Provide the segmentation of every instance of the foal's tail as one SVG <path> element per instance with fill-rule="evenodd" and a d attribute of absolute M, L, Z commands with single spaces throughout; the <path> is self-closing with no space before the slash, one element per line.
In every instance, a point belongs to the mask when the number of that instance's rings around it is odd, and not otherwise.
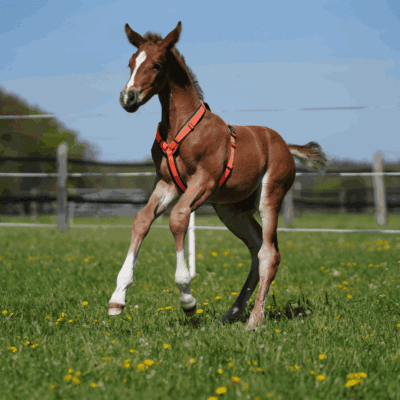
<path fill-rule="evenodd" d="M 325 169 L 327 160 L 325 155 L 322 150 L 319 144 L 315 142 L 310 142 L 303 146 L 289 144 L 288 146 L 292 155 L 297 158 L 308 167 L 317 171 Z"/>

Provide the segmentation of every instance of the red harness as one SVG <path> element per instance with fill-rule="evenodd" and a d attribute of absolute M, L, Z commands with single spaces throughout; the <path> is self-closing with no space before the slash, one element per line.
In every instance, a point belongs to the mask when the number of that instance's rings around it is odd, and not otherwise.
<path fill-rule="evenodd" d="M 206 109 L 203 103 L 202 103 L 195 113 L 181 129 L 171 143 L 169 144 L 163 141 L 159 133 L 159 124 L 157 129 L 156 140 L 165 155 L 166 155 L 168 163 L 167 163 L 170 175 L 178 187 L 179 186 L 184 193 L 187 187 L 182 180 L 177 169 L 175 160 L 177 152 L 182 141 L 194 128 L 204 114 Z M 229 124 L 228 126 L 231 132 L 231 154 L 226 168 L 219 183 L 219 187 L 221 187 L 228 177 L 233 168 L 234 150 L 236 147 L 236 134 L 233 128 Z"/>

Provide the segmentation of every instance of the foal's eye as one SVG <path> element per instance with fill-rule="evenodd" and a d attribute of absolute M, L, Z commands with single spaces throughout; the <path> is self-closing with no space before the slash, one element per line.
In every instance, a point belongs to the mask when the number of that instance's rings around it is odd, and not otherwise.
<path fill-rule="evenodd" d="M 153 66 L 153 71 L 155 72 L 159 72 L 160 68 L 161 70 L 161 65 L 159 63 L 155 63 Z"/>

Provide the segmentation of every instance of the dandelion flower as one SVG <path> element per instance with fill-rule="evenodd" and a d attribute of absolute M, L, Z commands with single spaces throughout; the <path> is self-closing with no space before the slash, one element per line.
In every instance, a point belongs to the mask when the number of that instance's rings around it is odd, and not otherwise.
<path fill-rule="evenodd" d="M 347 297 L 348 299 L 352 299 L 354 297 L 350 294 L 348 294 Z"/>
<path fill-rule="evenodd" d="M 98 384 L 93 382 L 89 385 L 93 388 L 98 388 Z"/>
<path fill-rule="evenodd" d="M 231 381 L 232 383 L 236 383 L 240 382 L 241 378 L 240 380 L 240 377 L 236 376 L 232 376 Z"/>
<path fill-rule="evenodd" d="M 345 385 L 346 388 L 349 388 L 354 386 L 362 382 L 362 380 L 360 379 L 352 379 L 348 381 Z"/>
<path fill-rule="evenodd" d="M 146 369 L 146 365 L 142 363 L 139 363 L 137 367 L 138 371 L 142 371 Z"/>
<path fill-rule="evenodd" d="M 167 343 L 163 344 L 163 348 L 166 349 L 171 349 L 171 345 L 169 344 L 165 344 Z"/>
<path fill-rule="evenodd" d="M 215 396 L 211 396 L 207 397 L 207 400 L 217 400 L 219 399 Z"/>
<path fill-rule="evenodd" d="M 320 360 L 324 360 L 322 359 L 326 358 L 325 354 L 321 354 L 318 356 Z"/>
<path fill-rule="evenodd" d="M 85 306 L 87 306 L 88 305 L 88 301 L 83 301 L 82 305 Z"/>
<path fill-rule="evenodd" d="M 153 365 L 154 363 L 155 362 L 149 359 L 147 359 L 144 361 L 144 365 L 145 364 L 149 366 Z"/>
<path fill-rule="evenodd" d="M 325 380 L 325 376 L 323 375 L 317 375 L 316 378 L 320 383 L 322 381 Z"/>
<path fill-rule="evenodd" d="M 215 299 L 217 300 L 219 300 L 223 297 L 219 296 L 216 296 Z"/>
<path fill-rule="evenodd" d="M 220 374 L 222 374 L 224 372 L 223 369 L 220 368 L 216 371 Z"/>
<path fill-rule="evenodd" d="M 203 313 L 203 309 L 199 309 L 195 312 L 200 314 Z"/>
<path fill-rule="evenodd" d="M 225 394 L 227 392 L 227 388 L 223 386 L 222 387 L 218 387 L 215 392 L 215 393 L 219 395 L 220 394 Z"/>

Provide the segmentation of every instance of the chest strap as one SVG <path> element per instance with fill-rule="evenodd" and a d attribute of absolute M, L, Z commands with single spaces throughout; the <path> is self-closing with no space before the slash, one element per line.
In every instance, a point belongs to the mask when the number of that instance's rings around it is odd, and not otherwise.
<path fill-rule="evenodd" d="M 174 181 L 176 185 L 180 187 L 183 192 L 185 192 L 187 187 L 183 182 L 176 167 L 176 161 L 175 161 L 179 147 L 184 138 L 192 131 L 204 114 L 206 109 L 203 103 L 202 103 L 195 113 L 181 129 L 171 143 L 167 144 L 161 137 L 159 133 L 159 124 L 157 128 L 156 140 L 167 159 L 167 163 L 170 175 Z M 232 127 L 228 125 L 231 132 L 231 154 L 226 168 L 219 183 L 219 187 L 221 187 L 228 177 L 233 168 L 234 150 L 236 147 L 236 133 Z"/>

